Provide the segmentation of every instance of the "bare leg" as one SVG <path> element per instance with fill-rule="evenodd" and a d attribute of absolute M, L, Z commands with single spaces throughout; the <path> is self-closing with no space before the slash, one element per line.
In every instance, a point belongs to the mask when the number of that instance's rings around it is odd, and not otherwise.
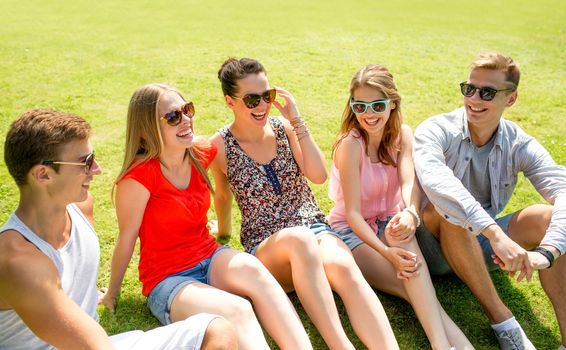
<path fill-rule="evenodd" d="M 524 248 L 529 250 L 535 247 L 539 244 L 547 230 L 551 220 L 553 207 L 549 205 L 532 205 L 518 212 L 511 220 L 509 226 L 509 236 Z M 549 298 L 553 306 L 559 326 L 562 338 L 562 344 L 566 343 L 566 283 L 566 263 L 563 257 L 556 260 L 552 268 L 540 270 L 539 275 L 542 286 Z"/>
<path fill-rule="evenodd" d="M 210 322 L 210 323 L 206 330 L 202 345 L 201 346 L 201 350 L 237 350 L 237 335 L 234 326 L 230 322 L 223 318 L 216 318 Z"/>
<path fill-rule="evenodd" d="M 501 300 L 494 286 L 485 264 L 482 251 L 476 237 L 463 228 L 450 223 L 440 216 L 434 208 L 429 202 L 423 213 L 423 220 L 428 230 L 434 234 L 439 238 L 442 251 L 448 263 L 461 280 L 465 283 L 477 299 L 489 318 L 490 323 L 494 324 L 502 322 L 512 317 L 512 313 Z"/>
<path fill-rule="evenodd" d="M 212 263 L 210 281 L 211 285 L 235 294 L 250 298 L 257 314 L 262 324 L 281 349 L 312 349 L 308 336 L 292 304 L 279 284 L 262 263 L 252 255 L 229 249 L 219 252 Z"/>
<path fill-rule="evenodd" d="M 319 237 L 319 244 L 325 270 L 332 289 L 338 293 L 344 302 L 351 323 L 356 333 L 368 349 L 399 349 L 397 342 L 384 310 L 376 295 L 364 278 L 356 264 L 347 246 L 338 238 L 327 233 Z"/>
<path fill-rule="evenodd" d="M 260 244 L 256 252 L 256 256 L 267 268 L 279 282 L 287 292 L 295 289 L 300 300 L 307 313 L 319 331 L 329 348 L 334 349 L 354 349 L 342 328 L 330 286 L 325 274 L 316 239 L 308 228 L 300 226 L 298 227 L 286 228 L 271 236 Z"/>
<path fill-rule="evenodd" d="M 192 315 L 203 312 L 210 313 L 222 316 L 232 323 L 235 326 L 238 337 L 238 348 L 243 349 L 269 349 L 260 325 L 254 314 L 251 304 L 245 299 L 216 288 L 200 283 L 192 283 L 182 288 L 172 301 L 170 317 L 173 322 L 183 320 Z"/>
<path fill-rule="evenodd" d="M 388 260 L 380 254 L 365 244 L 363 244 L 354 249 L 353 254 L 358 265 L 371 286 L 384 292 L 403 298 L 412 304 L 416 312 L 415 304 L 419 304 L 423 305 L 424 301 L 419 301 L 420 295 L 415 299 L 411 300 L 407 292 L 405 283 L 396 277 L 395 270 Z M 435 297 L 438 309 L 440 313 L 442 324 L 441 330 L 443 328 L 449 343 L 459 349 L 473 349 L 473 347 L 465 335 L 447 314 Z M 429 276 L 430 288 L 434 288 Z M 416 253 L 421 256 L 420 248 Z M 422 272 L 417 278 L 423 278 Z M 419 317 L 422 323 L 426 322 Z"/>

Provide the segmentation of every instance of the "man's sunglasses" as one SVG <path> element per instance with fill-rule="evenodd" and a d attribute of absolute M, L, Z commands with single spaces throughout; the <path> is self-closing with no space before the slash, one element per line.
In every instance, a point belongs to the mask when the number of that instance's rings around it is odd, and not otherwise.
<path fill-rule="evenodd" d="M 465 82 L 460 83 L 461 93 L 467 97 L 471 97 L 475 94 L 476 90 L 479 90 L 479 95 L 481 99 L 485 101 L 489 101 L 493 100 L 498 92 L 505 91 L 513 91 L 515 88 L 502 89 L 498 90 L 494 88 L 488 87 L 476 87 L 475 85 Z"/>
<path fill-rule="evenodd" d="M 95 158 L 95 154 L 93 150 L 93 152 L 87 155 L 84 162 L 81 163 L 77 162 L 65 162 L 61 161 L 45 160 L 41 161 L 42 166 L 43 165 L 50 165 L 55 164 L 70 165 L 83 166 L 86 174 L 89 174 L 91 170 L 94 163 Z"/>
<path fill-rule="evenodd" d="M 369 106 L 371 109 L 374 113 L 381 113 L 385 112 L 391 100 L 389 99 L 383 99 L 377 100 L 370 102 L 354 101 L 353 98 L 349 101 L 350 107 L 354 114 L 359 115 L 364 114 Z"/>
<path fill-rule="evenodd" d="M 247 108 L 252 109 L 257 107 L 260 103 L 261 99 L 262 99 L 269 104 L 273 102 L 276 98 L 276 89 L 273 88 L 265 91 L 261 94 L 247 94 L 241 98 L 235 96 L 234 98 L 242 100 Z"/>
<path fill-rule="evenodd" d="M 182 120 L 184 114 L 190 118 L 194 117 L 195 113 L 195 109 L 192 101 L 187 103 L 182 106 L 180 110 L 176 110 L 165 114 L 161 119 L 165 119 L 167 123 L 171 126 L 175 126 L 179 125 Z"/>

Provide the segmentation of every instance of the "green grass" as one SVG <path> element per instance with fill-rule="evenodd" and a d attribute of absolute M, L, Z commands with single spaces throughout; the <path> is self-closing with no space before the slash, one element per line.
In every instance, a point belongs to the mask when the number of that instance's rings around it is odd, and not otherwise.
<path fill-rule="evenodd" d="M 231 113 L 224 105 L 216 73 L 224 58 L 248 56 L 259 59 L 268 69 L 271 84 L 284 87 L 294 94 L 304 117 L 328 159 L 348 92 L 349 81 L 356 70 L 368 63 L 383 63 L 392 71 L 403 97 L 404 120 L 413 127 L 431 115 L 457 108 L 462 100 L 457 84 L 466 78 L 469 63 L 479 51 L 489 50 L 505 52 L 522 64 L 523 75 L 518 103 L 505 115 L 519 123 L 546 146 L 557 162 L 566 164 L 565 132 L 566 98 L 566 4 L 563 0 L 521 1 L 464 2 L 458 1 L 315 1 L 311 2 L 235 1 L 76 1 L 4 0 L 0 3 L 0 137 L 3 141 L 10 122 L 24 111 L 38 106 L 73 112 L 85 117 L 95 129 L 93 142 L 104 171 L 93 184 L 92 191 L 96 199 L 96 227 L 100 235 L 102 254 L 99 283 L 102 287 L 108 283 L 111 252 L 118 232 L 110 195 L 111 183 L 121 166 L 127 105 L 130 96 L 137 87 L 150 82 L 167 82 L 177 87 L 193 99 L 198 110 L 197 131 L 207 136 L 231 120 Z M 537 347 L 541 349 L 555 349 L 560 341 L 558 327 L 551 307 L 538 282 L 517 285 L 502 273 L 494 273 L 493 277 L 501 294 Z M 440 301 L 478 349 L 496 349 L 497 345 L 484 314 L 468 290 L 454 276 L 435 280 Z M 135 255 L 126 276 L 119 309 L 114 315 L 101 310 L 101 323 L 110 334 L 136 328 L 147 329 L 158 325 L 147 309 L 137 277 L 137 259 Z M 402 350 L 428 348 L 428 342 L 411 308 L 397 299 L 380 294 Z M 0 222 L 4 222 L 17 204 L 18 192 L 2 161 L 0 168 Z M 523 178 L 506 212 L 510 212 L 542 199 Z M 293 300 L 317 349 L 324 349 L 325 345 L 293 295 Z M 331 208 L 326 185 L 312 187 L 324 211 Z M 358 348 L 364 348 L 353 334 L 340 301 L 338 301 L 345 327 Z M 229 242 L 233 247 L 242 248 L 234 235 Z M 235 206 L 234 223 L 239 224 L 239 215 Z"/>

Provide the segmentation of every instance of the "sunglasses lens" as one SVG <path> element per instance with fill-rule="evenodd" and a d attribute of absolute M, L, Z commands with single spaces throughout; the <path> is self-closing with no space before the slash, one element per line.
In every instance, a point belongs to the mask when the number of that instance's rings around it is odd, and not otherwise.
<path fill-rule="evenodd" d="M 460 84 L 461 88 L 461 92 L 464 96 L 469 97 L 473 96 L 474 92 L 475 94 L 476 87 L 473 85 L 466 83 L 462 83 Z"/>
<path fill-rule="evenodd" d="M 261 100 L 262 96 L 261 96 L 257 94 L 249 94 L 245 96 L 242 99 L 247 108 L 252 109 L 258 106 Z"/>
<path fill-rule="evenodd" d="M 95 158 L 94 152 L 90 154 L 89 154 L 85 160 L 85 168 L 87 173 L 90 172 L 91 169 L 93 165 Z"/>
<path fill-rule="evenodd" d="M 167 122 L 170 126 L 176 126 L 180 123 L 182 118 L 183 112 L 179 111 L 173 111 L 168 113 L 164 116 Z"/>
<path fill-rule="evenodd" d="M 187 103 L 182 107 L 182 112 L 186 115 L 190 117 L 193 117 L 195 114 L 195 110 L 193 102 L 192 101 Z"/>
<path fill-rule="evenodd" d="M 481 99 L 485 101 L 492 101 L 495 96 L 497 92 L 498 91 L 494 89 L 489 87 L 484 87 L 479 90 L 480 96 Z"/>
<path fill-rule="evenodd" d="M 362 114 L 366 112 L 367 107 L 365 104 L 361 103 L 352 103 L 351 105 L 352 111 L 356 114 Z"/>
<path fill-rule="evenodd" d="M 276 91 L 275 89 L 272 89 L 265 91 L 262 95 L 263 100 L 267 103 L 271 103 L 275 100 L 276 96 Z"/>
<path fill-rule="evenodd" d="M 372 110 L 376 113 L 381 113 L 385 111 L 386 109 L 387 103 L 383 101 L 378 101 L 380 102 L 374 102 L 371 106 Z"/>

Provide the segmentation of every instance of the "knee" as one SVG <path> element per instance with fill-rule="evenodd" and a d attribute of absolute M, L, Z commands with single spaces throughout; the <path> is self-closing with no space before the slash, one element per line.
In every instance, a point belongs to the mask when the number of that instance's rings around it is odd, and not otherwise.
<path fill-rule="evenodd" d="M 243 324 L 247 323 L 255 319 L 255 314 L 253 308 L 251 304 L 248 300 L 238 296 L 234 295 L 228 304 L 224 312 L 224 316 L 231 322 L 236 325 Z"/>
<path fill-rule="evenodd" d="M 357 284 L 365 281 L 361 272 L 357 266 L 353 257 L 347 254 L 338 254 L 324 261 L 324 269 L 330 283 L 334 286 L 345 283 L 352 288 Z"/>
<path fill-rule="evenodd" d="M 314 256 L 318 254 L 318 244 L 316 238 L 309 228 L 302 226 L 296 226 L 298 227 L 287 228 L 281 231 L 280 234 L 282 241 L 292 256 L 293 255 L 304 257 Z"/>
<path fill-rule="evenodd" d="M 237 349 L 237 336 L 236 331 L 232 323 L 222 317 L 218 317 L 211 321 L 206 330 L 201 349 L 206 350 L 226 349 L 228 350 Z"/>

